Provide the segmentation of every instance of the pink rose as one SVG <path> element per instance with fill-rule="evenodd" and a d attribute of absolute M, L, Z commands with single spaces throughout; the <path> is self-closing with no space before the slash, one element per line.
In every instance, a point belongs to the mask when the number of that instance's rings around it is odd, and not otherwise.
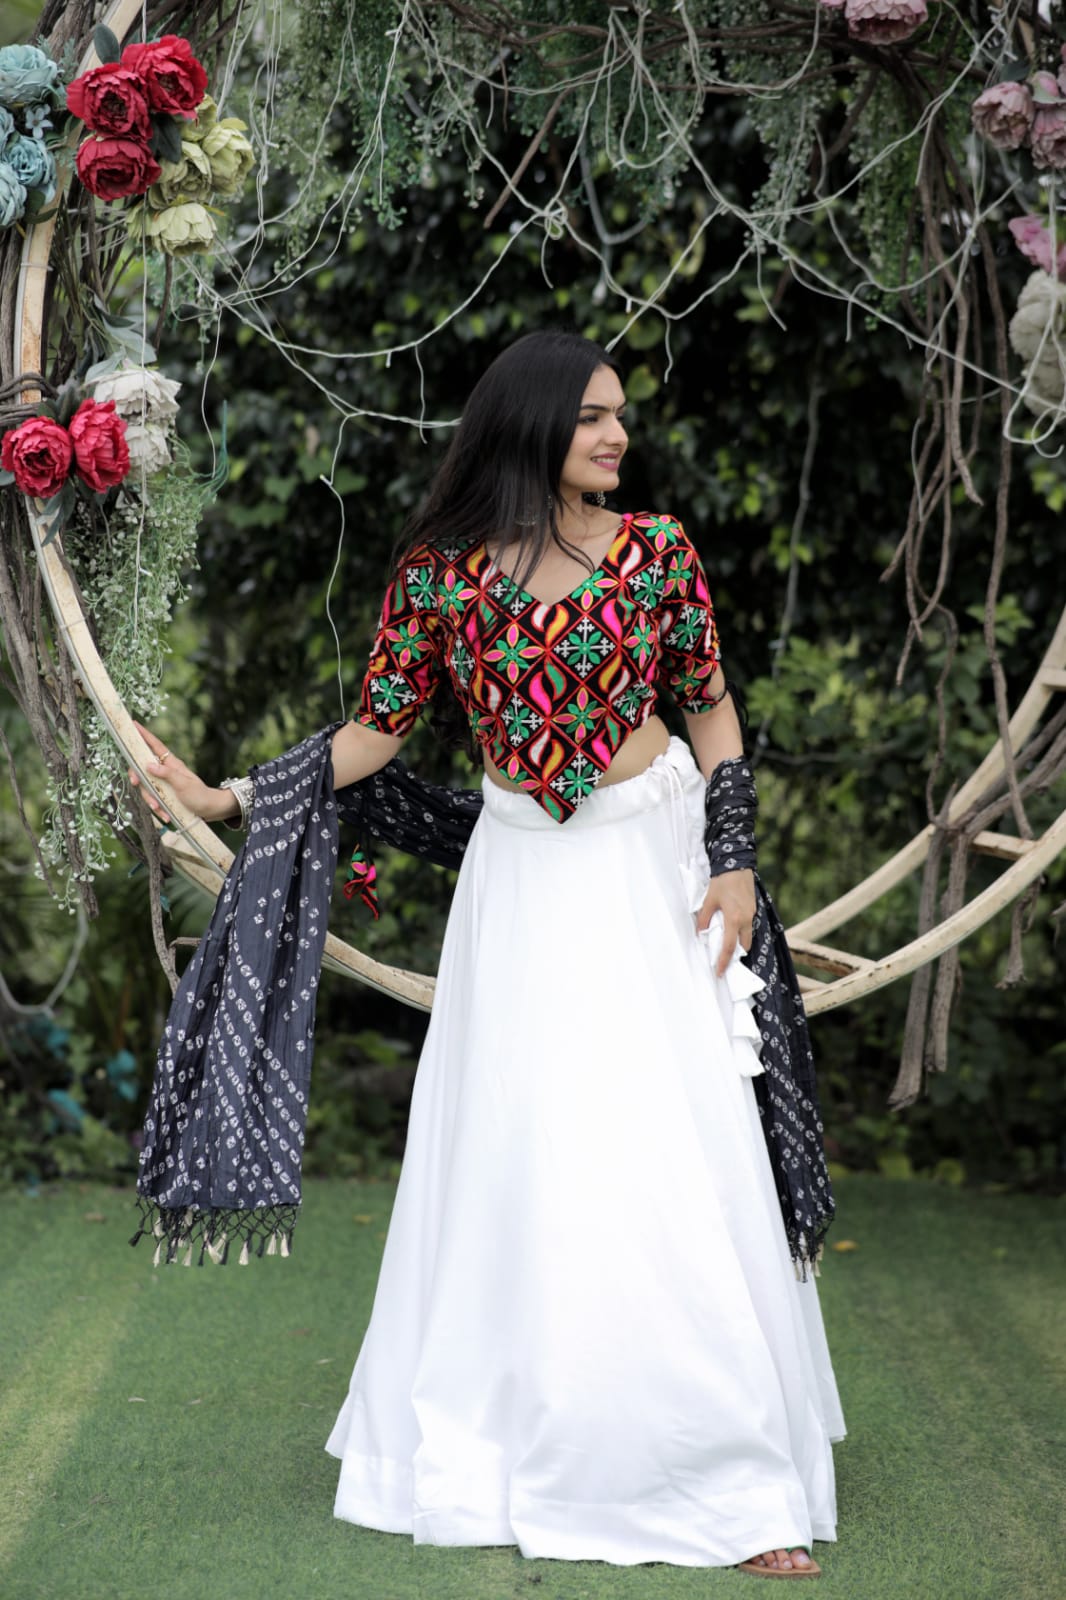
<path fill-rule="evenodd" d="M 1027 260 L 1050 276 L 1057 276 L 1061 281 L 1066 282 L 1066 240 L 1060 245 L 1053 261 L 1053 241 L 1050 231 L 1039 216 L 1030 214 L 1010 221 L 1008 225 L 1016 244 Z"/>
<path fill-rule="evenodd" d="M 1066 100 L 1054 105 L 1036 106 L 1030 133 L 1030 144 L 1034 166 L 1066 171 Z"/>
<path fill-rule="evenodd" d="M 42 499 L 51 498 L 61 490 L 69 474 L 73 453 L 73 445 L 68 431 L 51 419 L 44 417 L 31 417 L 18 427 L 5 434 L 0 449 L 0 468 L 14 474 L 15 485 L 22 493 Z"/>
<path fill-rule="evenodd" d="M 927 19 L 927 0 L 846 0 L 845 13 L 849 37 L 872 45 L 884 45 L 901 42 L 909 38 Z"/>
<path fill-rule="evenodd" d="M 70 435 L 73 442 L 76 472 L 91 490 L 100 492 L 118 484 L 127 476 L 130 466 L 129 450 L 126 441 L 126 422 L 117 415 L 114 401 L 100 403 L 92 399 L 87 399 L 79 405 L 70 422 Z"/>
<path fill-rule="evenodd" d="M 161 168 L 145 144 L 129 138 L 107 136 L 87 138 L 79 147 L 75 162 L 78 175 L 84 186 L 97 197 L 108 201 L 141 194 L 161 176 Z"/>
<path fill-rule="evenodd" d="M 208 74 L 194 55 L 187 39 L 171 34 L 149 43 L 128 45 L 121 55 L 121 66 L 132 71 L 143 80 L 149 105 L 153 111 L 167 113 L 192 120 L 206 92 Z"/>
<path fill-rule="evenodd" d="M 1010 150 L 1019 148 L 1027 137 L 1034 110 L 1032 93 L 1028 85 L 1020 82 L 1000 82 L 985 90 L 972 104 L 972 118 L 974 129 L 995 148 Z"/>
<path fill-rule="evenodd" d="M 68 110 L 92 131 L 103 134 L 126 135 L 146 143 L 151 133 L 148 103 L 143 84 L 135 73 L 114 64 L 105 64 L 84 74 L 69 85 L 66 94 Z"/>

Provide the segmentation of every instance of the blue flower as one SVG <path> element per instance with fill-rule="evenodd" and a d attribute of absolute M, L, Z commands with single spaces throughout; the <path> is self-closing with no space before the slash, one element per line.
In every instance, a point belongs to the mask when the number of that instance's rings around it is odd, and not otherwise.
<path fill-rule="evenodd" d="M 15 122 L 10 112 L 0 105 L 0 152 L 15 135 Z"/>
<path fill-rule="evenodd" d="M 45 199 L 50 200 L 55 193 L 56 170 L 55 161 L 50 150 L 42 142 L 31 137 L 19 136 L 5 148 L 2 154 L 2 161 L 12 169 L 21 183 L 28 189 L 46 190 Z"/>
<path fill-rule="evenodd" d="M 32 45 L 14 44 L 0 48 L 0 103 L 8 107 L 26 104 L 35 104 L 47 98 L 56 87 L 59 70 L 58 64 L 42 50 Z"/>
<path fill-rule="evenodd" d="M 0 162 L 0 229 L 5 229 L 21 218 L 24 213 L 27 195 L 25 188 L 11 167 L 4 162 Z"/>
<path fill-rule="evenodd" d="M 26 134 L 38 139 L 43 139 L 45 130 L 53 128 L 54 124 L 48 114 L 50 107 L 45 104 L 34 106 L 27 106 L 24 111 L 24 124 Z"/>

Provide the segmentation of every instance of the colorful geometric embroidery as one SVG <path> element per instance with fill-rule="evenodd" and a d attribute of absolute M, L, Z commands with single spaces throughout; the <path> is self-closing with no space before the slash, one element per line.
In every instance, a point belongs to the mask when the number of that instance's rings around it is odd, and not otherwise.
<path fill-rule="evenodd" d="M 435 551 L 426 545 L 410 556 L 387 591 L 355 721 L 398 737 L 408 733 L 443 673 L 447 673 L 478 740 L 504 775 L 527 790 L 554 820 L 565 821 L 594 789 L 626 738 L 652 714 L 660 687 L 667 686 L 683 709 L 697 710 L 718 702 L 710 682 L 720 660 L 720 646 L 704 569 L 680 523 L 669 515 L 626 514 L 600 567 L 557 603 L 542 604 L 493 566 L 485 545 Z"/>

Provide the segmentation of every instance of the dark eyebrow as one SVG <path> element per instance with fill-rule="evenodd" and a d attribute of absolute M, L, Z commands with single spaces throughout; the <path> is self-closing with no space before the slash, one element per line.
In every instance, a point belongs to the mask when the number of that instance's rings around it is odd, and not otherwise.
<path fill-rule="evenodd" d="M 616 411 L 625 409 L 627 405 L 627 401 L 623 401 L 620 405 L 612 407 L 597 403 L 590 403 L 584 404 L 579 408 L 583 411 L 591 410 L 602 411 Z"/>

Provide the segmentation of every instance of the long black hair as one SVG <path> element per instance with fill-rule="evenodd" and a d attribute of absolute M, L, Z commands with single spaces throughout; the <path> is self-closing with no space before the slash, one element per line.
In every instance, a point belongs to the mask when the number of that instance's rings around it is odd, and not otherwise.
<path fill-rule="evenodd" d="M 453 438 L 421 506 L 407 521 L 394 554 L 397 568 L 417 545 L 464 548 L 490 540 L 502 546 L 517 546 L 510 574 L 521 588 L 553 542 L 593 569 L 584 553 L 561 538 L 556 518 L 562 468 L 571 445 L 585 390 L 594 371 L 603 365 L 618 373 L 618 366 L 599 344 L 569 331 L 539 331 L 521 337 L 494 360 L 472 390 Z"/>

